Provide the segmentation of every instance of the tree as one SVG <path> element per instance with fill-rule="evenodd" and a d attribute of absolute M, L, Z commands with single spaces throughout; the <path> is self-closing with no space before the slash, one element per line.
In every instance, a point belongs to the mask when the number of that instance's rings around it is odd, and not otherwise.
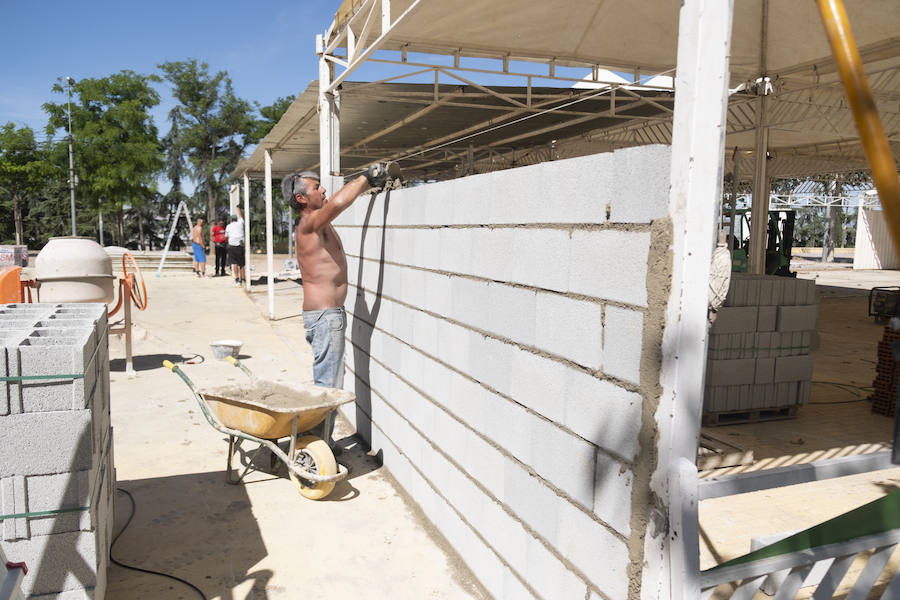
<path fill-rule="evenodd" d="M 126 207 L 140 206 L 154 195 L 156 176 L 164 165 L 157 129 L 148 110 L 159 103 L 159 96 L 149 83 L 161 80 L 156 75 L 139 75 L 127 69 L 107 77 L 81 80 L 74 85 L 75 98 L 72 105 L 72 124 L 78 181 L 77 198 L 82 203 L 82 209 L 91 213 L 101 210 L 115 217 L 117 243 L 123 246 L 126 242 L 124 219 Z M 49 115 L 48 135 L 66 126 L 66 104 L 45 103 L 44 108 Z M 62 85 L 58 83 L 53 86 L 55 92 L 64 92 Z"/>
<path fill-rule="evenodd" d="M 254 103 L 257 109 L 260 114 L 261 118 L 256 120 L 249 137 L 250 143 L 259 143 L 271 130 L 278 122 L 293 102 L 293 97 L 286 96 L 277 98 L 272 105 L 261 107 L 258 103 Z"/>
<path fill-rule="evenodd" d="M 172 148 L 186 156 L 191 168 L 192 178 L 207 196 L 207 218 L 210 223 L 215 220 L 217 198 L 225 195 L 224 182 L 238 163 L 246 146 L 251 142 L 255 124 L 250 103 L 237 97 L 234 93 L 231 80 L 224 70 L 210 75 L 207 63 L 193 59 L 189 61 L 169 62 L 158 65 L 165 77 L 173 86 L 173 96 L 180 103 L 172 115 L 173 127 L 177 139 L 172 140 Z"/>
<path fill-rule="evenodd" d="M 33 131 L 27 126 L 17 129 L 13 123 L 7 123 L 0 128 L 0 194 L 6 199 L 2 204 L 6 206 L 11 202 L 13 215 L 15 245 L 25 244 L 22 207 L 26 200 L 36 195 L 41 182 L 43 159 L 35 140 Z"/>

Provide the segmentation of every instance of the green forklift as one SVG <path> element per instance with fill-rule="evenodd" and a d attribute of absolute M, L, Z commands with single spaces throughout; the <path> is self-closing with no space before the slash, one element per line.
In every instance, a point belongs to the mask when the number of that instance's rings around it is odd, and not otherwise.
<path fill-rule="evenodd" d="M 768 212 L 769 218 L 767 232 L 767 240 L 765 266 L 765 274 L 788 277 L 796 277 L 796 273 L 790 271 L 790 265 L 796 213 L 792 210 L 773 210 Z M 732 272 L 747 272 L 750 246 L 750 209 L 736 209 L 735 214 L 735 220 L 736 226 L 733 237 L 732 254 Z"/>

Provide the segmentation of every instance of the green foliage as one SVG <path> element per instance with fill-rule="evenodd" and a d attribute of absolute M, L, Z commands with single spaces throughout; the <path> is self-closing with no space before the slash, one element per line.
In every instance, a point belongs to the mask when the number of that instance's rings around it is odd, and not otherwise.
<path fill-rule="evenodd" d="M 74 85 L 71 113 L 76 172 L 78 180 L 76 195 L 78 216 L 88 218 L 87 231 L 79 227 L 79 233 L 97 232 L 94 219 L 100 209 L 116 223 L 116 241 L 124 245 L 124 215 L 127 207 L 141 206 L 154 195 L 156 177 L 164 165 L 158 134 L 148 110 L 161 100 L 150 84 L 160 79 L 154 75 L 139 75 L 127 69 L 107 77 L 81 80 Z M 51 135 L 67 128 L 67 102 L 44 104 L 49 117 L 47 133 Z M 64 162 L 67 151 L 67 141 L 63 140 L 52 146 L 50 153 L 54 163 Z M 66 93 L 65 88 L 59 82 L 52 87 L 55 92 Z"/>
<path fill-rule="evenodd" d="M 172 86 L 172 92 L 179 105 L 170 115 L 171 127 L 167 141 L 168 163 L 171 178 L 179 156 L 187 158 L 192 178 L 206 195 L 208 220 L 214 220 L 218 198 L 227 198 L 224 183 L 240 159 L 245 148 L 251 141 L 255 124 L 250 103 L 234 95 L 231 79 L 224 70 L 210 75 L 207 62 L 188 61 L 168 62 L 158 65 L 165 78 Z"/>
<path fill-rule="evenodd" d="M 293 97 L 278 97 L 273 104 L 268 106 L 260 106 L 259 103 L 254 103 L 260 114 L 261 118 L 256 120 L 253 128 L 249 135 L 250 143 L 259 143 L 271 130 L 277 123 L 288 109 L 293 101 Z"/>
<path fill-rule="evenodd" d="M 17 129 L 13 123 L 8 123 L 0 127 L 0 205 L 6 214 L 14 215 L 12 220 L 4 219 L 0 223 L 0 240 L 4 243 L 14 242 L 18 244 L 25 244 L 24 227 L 24 217 L 39 192 L 44 166 L 42 153 L 35 140 L 33 131 L 28 127 Z"/>

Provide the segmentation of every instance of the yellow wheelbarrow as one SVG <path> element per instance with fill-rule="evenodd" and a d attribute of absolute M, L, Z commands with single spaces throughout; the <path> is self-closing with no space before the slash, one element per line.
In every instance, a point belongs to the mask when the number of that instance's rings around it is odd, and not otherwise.
<path fill-rule="evenodd" d="M 337 406 L 354 401 L 355 395 L 348 391 L 311 385 L 294 385 L 257 379 L 244 365 L 231 356 L 227 360 L 250 376 L 250 383 L 230 385 L 207 389 L 198 389 L 181 369 L 169 361 L 163 361 L 164 366 L 176 374 L 188 385 L 204 416 L 212 427 L 229 436 L 226 482 L 233 484 L 239 483 L 250 466 L 235 479 L 232 461 L 242 440 L 252 441 L 270 449 L 273 462 L 278 459 L 286 465 L 291 479 L 304 497 L 315 500 L 324 498 L 332 491 L 336 482 L 347 477 L 348 470 L 345 466 L 338 464 L 326 441 L 314 435 L 303 434 L 324 423 L 324 432 L 329 431 Z M 290 436 L 290 442 L 287 454 L 279 447 L 278 440 Z"/>

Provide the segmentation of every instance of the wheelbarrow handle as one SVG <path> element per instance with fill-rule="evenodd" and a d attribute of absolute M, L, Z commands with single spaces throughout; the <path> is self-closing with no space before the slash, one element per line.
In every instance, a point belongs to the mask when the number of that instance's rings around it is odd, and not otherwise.
<path fill-rule="evenodd" d="M 177 366 L 168 360 L 164 360 L 162 365 L 171 371 L 176 374 L 188 385 L 192 391 L 196 394 L 196 390 L 195 386 L 188 376 Z"/>

